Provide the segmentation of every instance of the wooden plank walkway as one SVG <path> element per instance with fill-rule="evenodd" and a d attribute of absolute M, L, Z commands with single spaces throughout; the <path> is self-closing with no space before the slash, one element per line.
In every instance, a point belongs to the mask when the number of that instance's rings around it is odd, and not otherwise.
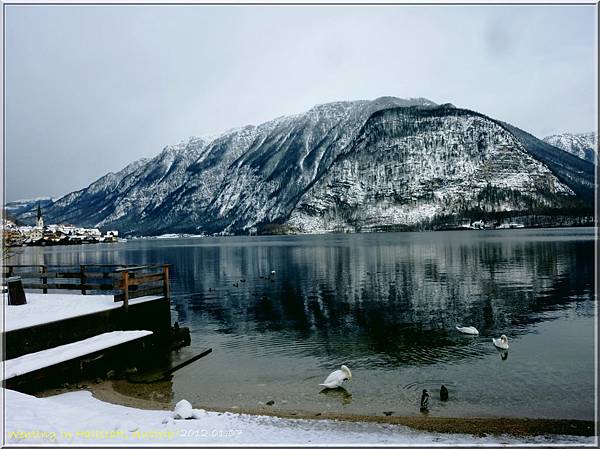
<path fill-rule="evenodd" d="M 146 337 L 152 334 L 152 331 L 142 330 L 134 331 L 116 331 L 104 333 L 96 336 L 75 342 L 28 354 L 4 362 L 4 368 L 0 374 L 0 380 L 6 380 L 68 361 L 87 356 L 96 352 L 116 347 L 123 344 Z"/>

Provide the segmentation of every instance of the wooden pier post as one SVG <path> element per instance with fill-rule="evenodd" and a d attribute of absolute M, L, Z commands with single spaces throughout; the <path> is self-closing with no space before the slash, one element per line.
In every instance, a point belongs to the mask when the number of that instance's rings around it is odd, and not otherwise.
<path fill-rule="evenodd" d="M 163 294 L 165 298 L 170 298 L 169 279 L 169 265 L 165 264 L 164 266 L 163 264 Z"/>
<path fill-rule="evenodd" d="M 126 270 L 122 272 L 123 297 L 123 306 L 127 312 L 128 309 L 129 291 L 129 275 L 127 270 Z"/>
<path fill-rule="evenodd" d="M 86 282 L 85 273 L 85 265 L 80 265 L 80 273 L 81 289 L 81 293 L 82 295 L 86 295 L 85 282 Z"/>
<path fill-rule="evenodd" d="M 47 286 L 48 282 L 48 280 L 47 276 L 48 270 L 46 265 L 42 265 L 42 284 L 46 286 Z M 43 290 L 43 294 L 47 294 L 49 292 L 48 291 L 47 287 L 44 287 Z"/>

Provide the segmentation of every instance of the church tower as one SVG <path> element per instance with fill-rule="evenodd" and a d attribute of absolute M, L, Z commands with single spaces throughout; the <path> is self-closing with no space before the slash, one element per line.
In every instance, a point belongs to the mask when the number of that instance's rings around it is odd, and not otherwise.
<path fill-rule="evenodd" d="M 37 216 L 36 227 L 42 228 L 44 227 L 44 223 L 43 218 L 41 212 L 40 204 L 38 202 Z"/>

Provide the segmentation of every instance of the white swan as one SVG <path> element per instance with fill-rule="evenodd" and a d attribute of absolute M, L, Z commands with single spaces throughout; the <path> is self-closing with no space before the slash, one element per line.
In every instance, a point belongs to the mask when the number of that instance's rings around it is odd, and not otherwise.
<path fill-rule="evenodd" d="M 345 380 L 351 380 L 352 376 L 351 372 L 347 366 L 342 365 L 340 370 L 333 371 L 325 380 L 324 382 L 318 385 L 331 389 L 336 388 L 341 386 Z"/>
<path fill-rule="evenodd" d="M 500 338 L 496 339 L 497 338 L 492 338 L 493 344 L 497 347 L 501 349 L 509 349 L 508 338 L 503 334 Z"/>
<path fill-rule="evenodd" d="M 475 327 L 471 326 L 462 327 L 456 326 L 456 329 L 460 332 L 465 334 L 474 335 L 479 335 L 479 332 Z"/>

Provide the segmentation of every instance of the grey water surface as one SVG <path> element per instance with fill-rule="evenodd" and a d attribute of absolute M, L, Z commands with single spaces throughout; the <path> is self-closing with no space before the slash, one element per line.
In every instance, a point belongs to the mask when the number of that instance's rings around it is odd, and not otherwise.
<path fill-rule="evenodd" d="M 131 240 L 127 243 L 23 249 L 15 263 L 75 264 L 90 263 L 171 263 L 173 320 L 192 329 L 192 346 L 179 351 L 180 360 L 209 345 L 214 353 L 175 373 L 173 380 L 174 401 L 185 397 L 198 407 L 215 407 L 383 415 L 384 411 L 402 415 L 419 415 L 419 399 L 423 387 L 431 392 L 430 416 L 495 416 L 594 419 L 595 292 L 594 287 L 594 229 L 586 228 L 322 235 Z M 318 384 L 343 363 L 351 369 L 354 377 L 343 389 L 322 392 Z M 507 334 L 510 346 L 507 354 L 494 349 L 491 338 Z M 473 325 L 480 330 L 478 338 L 457 333 L 455 325 Z M 439 401 L 439 388 L 443 384 L 449 389 L 450 401 Z"/>

